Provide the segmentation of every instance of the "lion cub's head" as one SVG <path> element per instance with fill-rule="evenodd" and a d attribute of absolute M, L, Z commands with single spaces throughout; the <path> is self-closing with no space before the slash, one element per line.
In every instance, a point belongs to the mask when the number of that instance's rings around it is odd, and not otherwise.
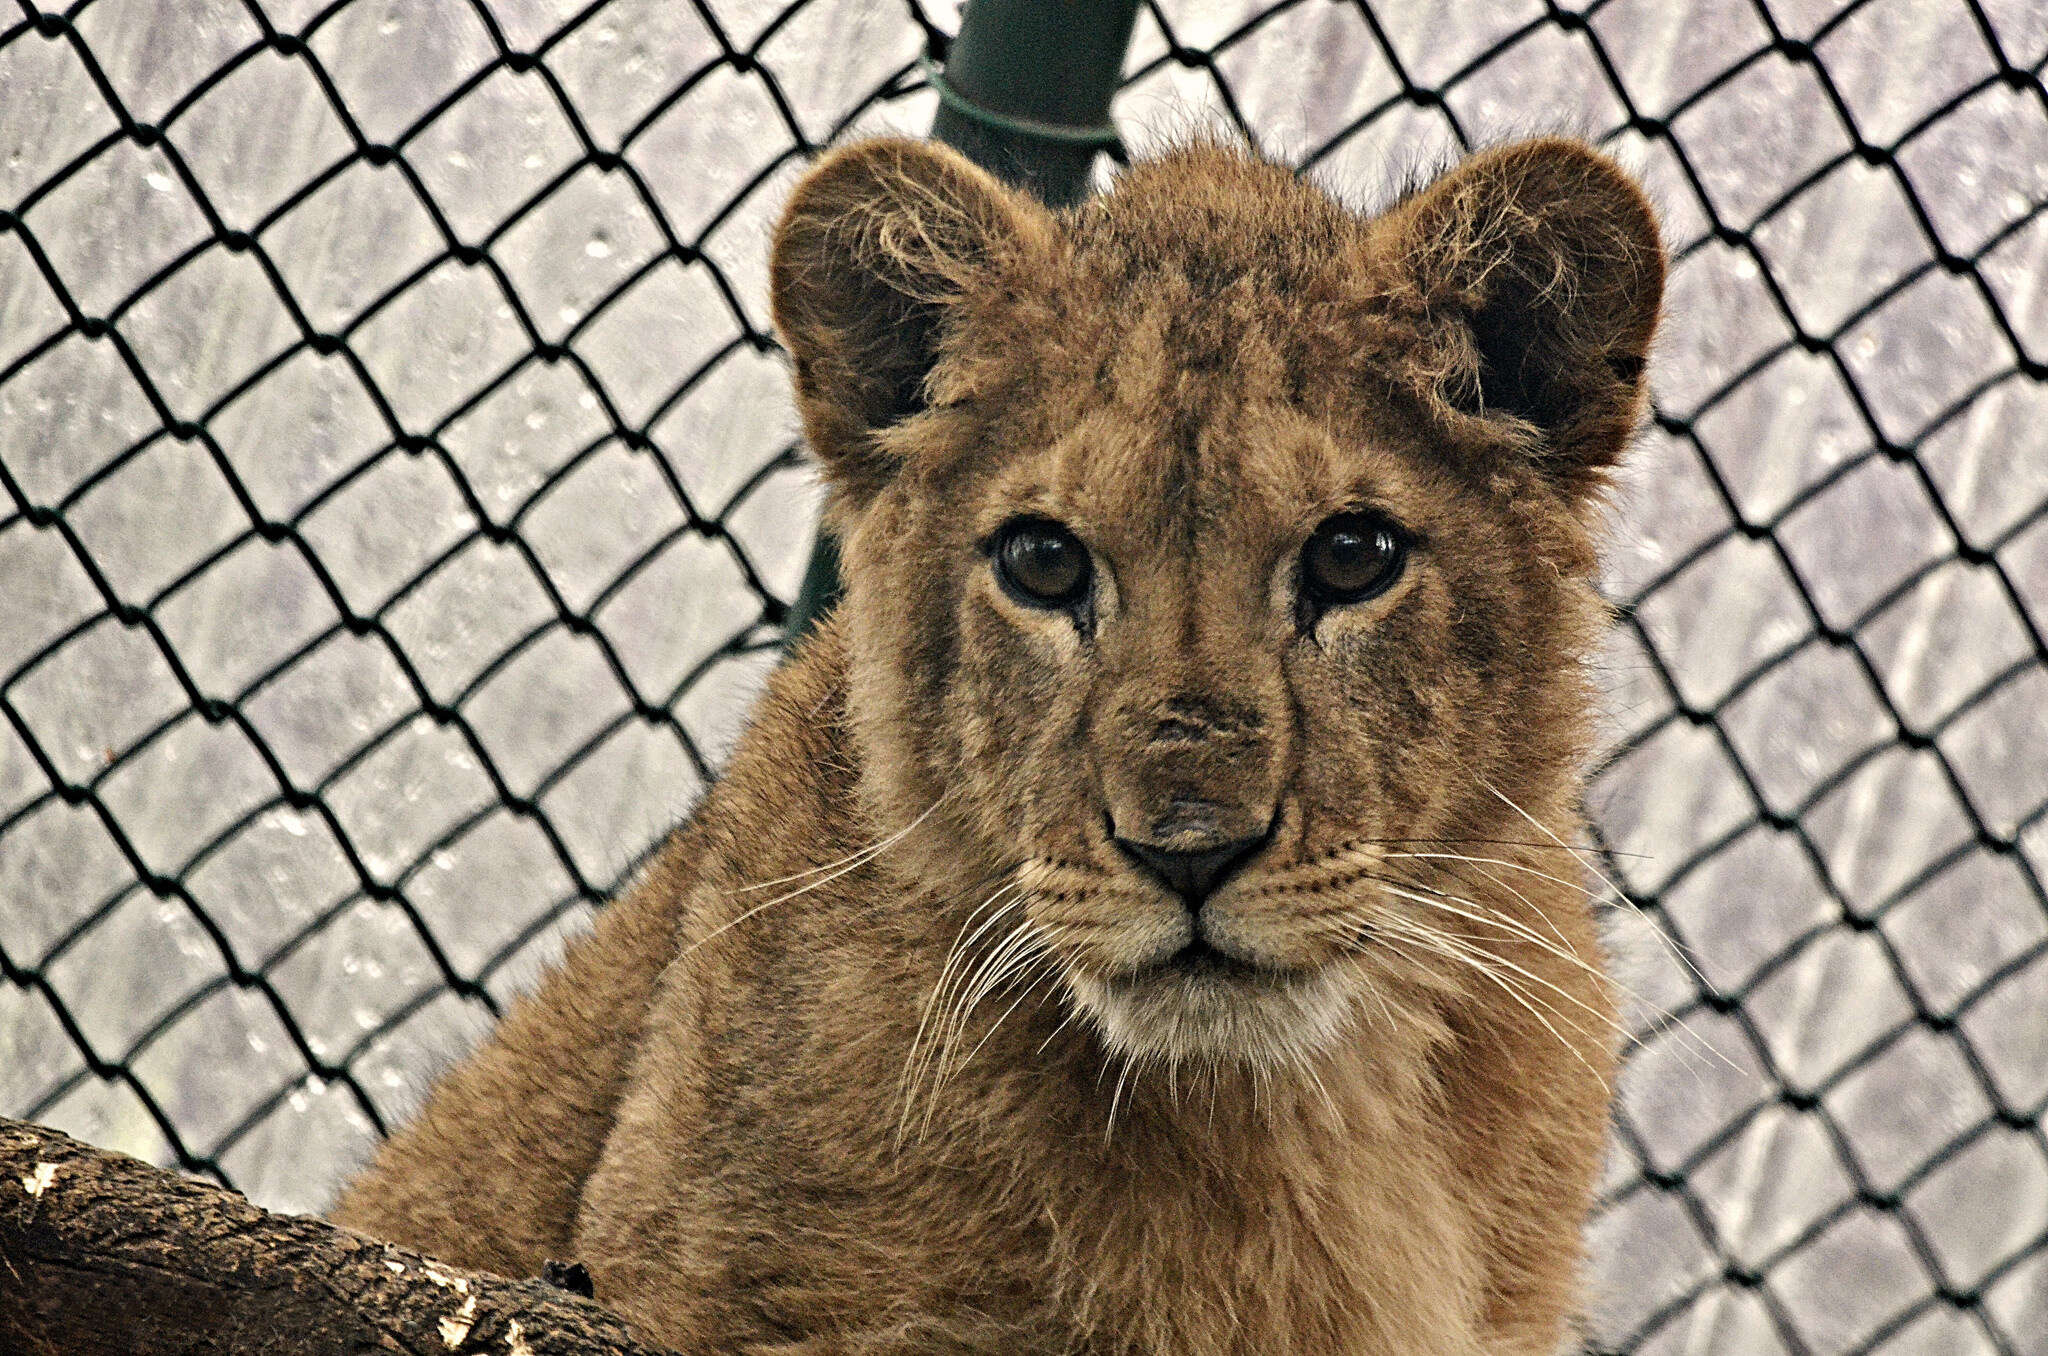
<path fill-rule="evenodd" d="M 810 440 L 828 472 L 844 548 L 852 692 L 866 794 L 886 820 L 930 818 L 963 880 L 1009 882 L 1008 901 L 1112 1046 L 1176 1060 L 1297 1058 L 1422 974 L 1395 940 L 1404 899 L 1379 870 L 1388 845 L 1529 838 L 1527 815 L 1566 823 L 1587 731 L 1582 664 L 1598 629 L 1588 505 L 1640 416 L 1644 359 L 1659 309 L 1664 257 L 1644 198 L 1611 163 L 1578 144 L 1548 139 L 1488 151 L 1368 220 L 1286 171 L 1230 149 L 1198 146 L 1128 170 L 1107 194 L 1069 213 L 1053 214 L 939 146 L 894 140 L 861 144 L 827 157 L 796 192 L 775 244 L 772 290 Z"/>

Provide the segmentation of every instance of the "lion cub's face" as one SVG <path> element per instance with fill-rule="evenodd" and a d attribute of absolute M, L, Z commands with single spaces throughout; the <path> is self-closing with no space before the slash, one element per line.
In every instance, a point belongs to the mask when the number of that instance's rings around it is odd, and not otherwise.
<path fill-rule="evenodd" d="M 1399 943 L 1416 872 L 1389 868 L 1390 848 L 1513 835 L 1518 810 L 1569 795 L 1585 727 L 1579 665 L 1597 625 L 1584 501 L 1633 426 L 1663 259 L 1642 199 L 1611 165 L 1569 142 L 1536 142 L 1483 156 L 1374 221 L 1360 220 L 1284 172 L 1217 148 L 1191 150 L 1133 171 L 1103 200 L 1056 219 L 937 147 L 885 141 L 829 158 L 798 193 L 778 239 L 774 291 L 811 437 L 833 480 L 846 547 L 854 691 L 870 794 L 904 820 L 930 811 L 967 850 L 959 867 L 1022 941 L 1057 956 L 1064 985 L 1115 1047 L 1170 1059 L 1297 1059 L 1343 1031 L 1362 1004 L 1396 1002 L 1441 980 Z"/>

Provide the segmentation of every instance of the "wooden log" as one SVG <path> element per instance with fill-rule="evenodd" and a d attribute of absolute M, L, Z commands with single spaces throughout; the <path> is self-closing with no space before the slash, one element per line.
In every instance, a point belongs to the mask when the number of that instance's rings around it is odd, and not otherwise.
<path fill-rule="evenodd" d="M 599 1305 L 534 1280 L 515 1281 L 457 1269 L 309 1218 L 267 1213 L 230 1191 L 89 1146 L 42 1127 L 0 1119 L 0 1352 L 10 1356 L 189 1356 L 217 1353 L 257 1356 L 319 1356 L 379 1352 L 429 1356 L 660 1356 Z"/>

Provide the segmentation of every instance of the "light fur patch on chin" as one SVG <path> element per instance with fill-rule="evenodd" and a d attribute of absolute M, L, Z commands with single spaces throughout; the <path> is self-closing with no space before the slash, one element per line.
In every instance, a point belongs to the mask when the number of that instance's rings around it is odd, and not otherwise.
<path fill-rule="evenodd" d="M 1069 976 L 1072 992 L 1116 1052 L 1128 1058 L 1170 1063 L 1242 1064 L 1265 1070 L 1300 1064 L 1332 1044 L 1349 1026 L 1353 1006 L 1338 976 L 1327 970 L 1308 975 L 1247 982 L 1211 975 L 1151 975 L 1140 979 L 1107 981 L 1079 974 Z"/>

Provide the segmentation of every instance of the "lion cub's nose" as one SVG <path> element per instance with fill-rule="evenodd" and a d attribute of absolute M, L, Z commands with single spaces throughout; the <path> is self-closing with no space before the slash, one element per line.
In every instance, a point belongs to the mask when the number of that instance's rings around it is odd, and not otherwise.
<path fill-rule="evenodd" d="M 1213 847 L 1189 851 L 1168 849 L 1120 837 L 1113 839 L 1119 850 L 1181 897 L 1188 908 L 1194 911 L 1228 877 L 1266 845 L 1270 834 L 1261 834 L 1253 837 L 1226 842 Z"/>

